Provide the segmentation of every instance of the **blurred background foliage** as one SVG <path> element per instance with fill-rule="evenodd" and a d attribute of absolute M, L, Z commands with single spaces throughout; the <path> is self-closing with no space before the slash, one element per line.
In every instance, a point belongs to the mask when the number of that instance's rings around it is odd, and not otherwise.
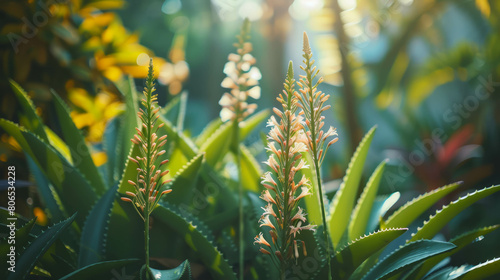
<path fill-rule="evenodd" d="M 123 97 L 111 83 L 131 74 L 142 85 L 148 59 L 153 58 L 160 104 L 164 105 L 174 96 L 186 90 L 189 96 L 184 132 L 196 136 L 210 120 L 218 117 L 223 68 L 243 18 L 248 17 L 252 22 L 252 39 L 257 65 L 262 73 L 262 97 L 258 102 L 260 109 L 276 105 L 275 96 L 281 91 L 288 58 L 300 61 L 302 31 L 308 31 L 319 67 L 326 81 L 320 89 L 331 94 L 330 124 L 338 128 L 340 141 L 329 152 L 323 172 L 330 197 L 337 186 L 352 153 L 364 132 L 374 125 L 379 126 L 364 170 L 373 170 L 382 159 L 389 158 L 386 174 L 381 185 L 381 193 L 401 191 L 404 199 L 455 181 L 465 181 L 463 190 L 500 183 L 500 1 L 492 0 L 214 0 L 208 1 L 176 0 L 125 1 L 119 0 L 0 0 L 0 80 L 1 100 L 0 117 L 16 121 L 19 107 L 8 84 L 9 77 L 28 91 L 44 121 L 58 133 L 52 110 L 50 88 L 72 105 L 72 117 L 91 144 L 95 162 L 98 166 L 107 161 L 100 145 L 107 121 L 125 110 Z M 483 213 L 500 210 L 497 194 L 464 214 L 452 226 L 465 230 L 494 223 L 494 216 Z M 1 131 L 0 159 L 1 169 L 13 164 L 18 165 L 18 179 L 28 182 L 29 176 L 19 146 Z M 245 141 L 260 160 L 265 158 L 262 135 L 255 134 Z M 34 211 L 40 211 L 32 197 L 27 187 L 27 217 Z"/>

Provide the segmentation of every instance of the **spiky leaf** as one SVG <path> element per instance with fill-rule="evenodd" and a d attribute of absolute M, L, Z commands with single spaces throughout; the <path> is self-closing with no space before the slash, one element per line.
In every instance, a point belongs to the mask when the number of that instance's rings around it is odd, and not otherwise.
<path fill-rule="evenodd" d="M 106 239 L 106 233 L 113 201 L 116 197 L 117 185 L 108 190 L 105 195 L 102 196 L 92 209 L 86 220 L 84 227 L 83 226 L 80 242 L 80 250 L 78 258 L 78 267 L 81 268 L 97 262 L 101 261 Z"/>
<path fill-rule="evenodd" d="M 421 195 L 408 202 L 393 213 L 382 225 L 384 227 L 390 227 L 399 226 L 404 227 L 409 225 L 424 212 L 431 207 L 438 201 L 445 196 L 453 191 L 461 185 L 461 181 L 456 183 L 450 184 Z"/>
<path fill-rule="evenodd" d="M 33 159 L 56 188 L 58 194 L 65 209 L 71 213 L 78 212 L 82 214 L 77 217 L 76 221 L 79 226 L 83 226 L 85 218 L 84 214 L 90 212 L 91 206 L 88 202 L 97 200 L 97 196 L 93 189 L 82 174 L 63 157 L 60 153 L 56 152 L 53 148 L 31 133 L 26 131 L 13 123 L 4 119 L 0 119 L 0 126 L 8 133 L 13 136 L 26 153 Z"/>
<path fill-rule="evenodd" d="M 40 257 L 44 254 L 57 239 L 66 228 L 72 223 L 76 216 L 76 212 L 75 214 L 66 220 L 59 223 L 51 227 L 37 237 L 26 249 L 21 256 L 16 259 L 16 272 L 8 274 L 7 280 L 24 279 L 31 271 Z"/>
<path fill-rule="evenodd" d="M 201 232 L 191 223 L 174 211 L 160 204 L 152 213 L 153 218 L 158 222 L 164 223 L 170 227 L 178 234 L 184 237 L 184 240 L 189 247 L 198 254 L 201 260 L 210 271 L 211 274 L 214 279 L 235 279 L 234 272 L 222 255 L 213 245 L 202 232 Z"/>
<path fill-rule="evenodd" d="M 161 270 L 150 268 L 152 274 L 154 278 L 154 279 L 161 280 L 172 280 L 191 279 L 190 270 L 190 265 L 187 259 L 185 261 L 181 263 L 178 267 L 172 269 L 166 270 Z"/>
<path fill-rule="evenodd" d="M 474 266 L 461 273 L 456 273 L 452 275 L 450 279 L 470 280 L 483 279 L 487 278 L 487 277 L 495 275 L 500 274 L 500 258 L 496 258 Z"/>
<path fill-rule="evenodd" d="M 14 81 L 9 79 L 9 84 L 10 82 L 11 87 L 15 94 L 23 109 L 24 114 L 25 118 L 21 118 L 21 122 L 23 125 L 25 127 L 43 140 L 47 143 L 49 142 L 44 127 L 43 123 L 39 116 L 36 114 L 35 107 L 25 91 L 21 87 L 21 86 Z"/>
<path fill-rule="evenodd" d="M 198 147 L 199 146 L 203 145 L 208 139 L 223 123 L 220 119 L 221 118 L 217 118 L 208 123 L 200 134 L 196 137 L 195 143 Z"/>
<path fill-rule="evenodd" d="M 353 240 L 361 236 L 365 233 L 366 228 L 370 215 L 374 200 L 375 200 L 379 185 L 384 171 L 385 165 L 387 161 L 382 161 L 373 173 L 364 189 L 352 214 L 351 221 L 349 225 L 348 230 L 350 240 Z"/>
<path fill-rule="evenodd" d="M 53 185 L 49 182 L 47 178 L 43 173 L 39 166 L 32 160 L 30 156 L 25 156 L 28 164 L 29 170 L 33 177 L 36 183 L 37 191 L 40 195 L 44 206 L 46 207 L 45 211 L 46 211 L 51 221 L 59 221 L 66 217 L 67 215 L 59 196 L 55 190 Z"/>
<path fill-rule="evenodd" d="M 365 160 L 376 129 L 376 126 L 369 130 L 357 148 L 355 153 L 352 157 L 342 183 L 333 200 L 330 207 L 329 225 L 330 237 L 335 248 L 338 245 L 347 228 L 354 204 L 355 199 L 358 191 L 358 187 L 360 182 Z"/>
<path fill-rule="evenodd" d="M 454 244 L 446 242 L 427 240 L 420 240 L 405 245 L 393 252 L 385 258 L 377 263 L 362 279 L 364 280 L 373 279 L 387 279 L 392 276 L 405 270 L 408 269 L 422 261 L 431 257 L 451 250 L 456 247 Z"/>
<path fill-rule="evenodd" d="M 173 191 L 169 195 L 165 196 L 165 200 L 171 203 L 176 204 L 187 203 L 194 193 L 194 189 L 196 185 L 197 180 L 204 157 L 204 154 L 199 154 L 190 161 L 176 174 L 170 187 Z"/>
<path fill-rule="evenodd" d="M 435 215 L 431 216 L 429 220 L 425 221 L 423 226 L 419 228 L 417 232 L 413 234 L 409 242 L 421 239 L 430 239 L 436 234 L 453 218 L 458 214 L 475 202 L 496 192 L 500 190 L 500 185 L 497 185 L 467 194 L 467 195 L 456 200 L 445 206 L 440 210 L 437 211 Z"/>
<path fill-rule="evenodd" d="M 424 276 L 434 267 L 443 260 L 448 257 L 456 253 L 462 249 L 466 246 L 474 241 L 478 238 L 487 234 L 497 229 L 500 225 L 494 225 L 494 226 L 479 228 L 468 232 L 454 238 L 449 241 L 458 247 L 450 251 L 431 258 L 425 261 L 419 268 L 415 270 L 412 274 L 416 276 L 410 279 L 420 279 Z"/>
<path fill-rule="evenodd" d="M 70 151 L 72 160 L 75 167 L 77 167 L 90 183 L 98 195 L 101 195 L 105 192 L 106 188 L 104 181 L 101 175 L 98 171 L 93 161 L 89 150 L 85 142 L 85 140 L 80 130 L 76 126 L 72 120 L 70 115 L 69 110 L 64 102 L 56 93 L 52 91 L 57 116 L 60 124 L 63 137 Z"/>
<path fill-rule="evenodd" d="M 409 229 L 403 228 L 398 229 L 388 229 L 375 232 L 369 235 L 363 236 L 353 241 L 337 252 L 332 260 L 332 272 L 336 275 L 335 279 L 347 279 L 357 267 L 363 263 L 367 258 L 381 249 L 408 230 Z"/>

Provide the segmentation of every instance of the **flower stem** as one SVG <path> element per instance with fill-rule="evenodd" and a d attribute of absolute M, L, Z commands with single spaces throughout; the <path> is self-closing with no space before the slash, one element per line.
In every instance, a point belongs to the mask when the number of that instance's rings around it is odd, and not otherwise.
<path fill-rule="evenodd" d="M 236 159 L 237 174 L 238 178 L 237 182 L 239 199 L 239 252 L 239 279 L 243 280 L 244 272 L 244 223 L 243 194 L 243 187 L 241 183 L 241 178 L 242 174 L 241 169 L 241 154 L 239 146 L 240 138 L 240 133 L 238 117 L 234 119 L 233 126 L 233 146 Z"/>
<path fill-rule="evenodd" d="M 144 230 L 145 234 L 145 257 L 146 275 L 146 279 L 150 279 L 149 260 L 149 225 L 150 205 L 149 196 L 151 185 L 151 176 L 150 176 L 152 161 L 151 163 L 152 153 L 152 145 L 151 145 L 153 117 L 152 96 L 152 88 L 153 86 L 152 75 L 148 75 L 147 88 L 148 90 L 146 100 L 146 111 L 147 115 L 146 134 L 147 139 L 146 140 L 147 145 L 146 154 L 146 162 L 145 183 L 145 195 L 144 218 L 145 226 Z M 152 68 L 152 64 L 150 67 Z"/>
<path fill-rule="evenodd" d="M 328 228 L 325 211 L 324 200 L 322 189 L 321 179 L 320 174 L 320 168 L 316 163 L 315 165 L 315 169 L 317 177 L 317 181 L 319 192 L 320 198 L 320 202 L 322 217 L 324 225 L 323 229 L 324 231 L 325 244 L 326 248 L 327 256 L 328 275 L 328 279 L 332 279 L 331 262 L 331 257 L 329 241 L 330 241 L 328 237 Z M 317 159 L 314 160 L 317 161 Z"/>
<path fill-rule="evenodd" d="M 311 122 L 310 130 L 312 142 L 312 152 L 316 175 L 319 193 L 319 197 L 321 209 L 323 224 L 323 232 L 327 255 L 328 279 L 332 279 L 331 265 L 330 240 L 328 236 L 328 226 L 326 218 L 324 202 L 323 190 L 321 182 L 320 164 L 320 160 L 318 156 L 318 147 L 316 142 L 318 131 L 316 131 L 316 126 L 312 123 L 317 119 L 319 119 L 316 114 L 320 114 L 319 110 L 315 110 L 314 102 L 310 102 Z M 306 58 L 306 79 L 307 83 L 306 85 L 309 89 L 309 96 L 310 100 L 313 100 L 313 90 L 314 88 L 313 83 L 311 59 L 311 54 L 307 54 L 305 58 Z"/>
<path fill-rule="evenodd" d="M 149 279 L 149 215 L 145 215 L 145 257 L 145 264 L 146 270 L 145 268 L 146 275 L 146 279 Z"/>

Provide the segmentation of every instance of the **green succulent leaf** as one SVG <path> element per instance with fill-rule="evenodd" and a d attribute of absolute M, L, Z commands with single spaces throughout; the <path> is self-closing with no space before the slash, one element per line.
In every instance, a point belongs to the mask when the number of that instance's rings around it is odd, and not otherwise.
<path fill-rule="evenodd" d="M 70 114 L 70 112 L 63 100 L 53 91 L 52 92 L 56 111 L 65 143 L 68 145 L 73 163 L 87 179 L 98 195 L 101 195 L 107 190 L 103 179 L 93 161 L 89 150 L 86 144 L 84 137 L 81 132 L 76 126 L 72 120 Z"/>
<path fill-rule="evenodd" d="M 184 240 L 189 247 L 198 254 L 205 266 L 209 269 L 211 274 L 214 279 L 235 279 L 235 275 L 232 269 L 219 251 L 205 235 L 192 223 L 188 221 L 173 210 L 162 205 L 159 205 L 152 213 L 153 218 L 158 222 L 164 223 L 169 226 L 179 235 L 184 237 Z"/>
<path fill-rule="evenodd" d="M 267 120 L 270 114 L 270 109 L 266 109 L 254 114 L 244 121 L 240 123 L 240 140 L 244 140 L 253 130 L 263 122 Z"/>
<path fill-rule="evenodd" d="M 66 160 L 72 164 L 73 164 L 70 151 L 68 147 L 64 141 L 55 133 L 50 129 L 47 127 L 45 127 L 45 131 L 47 135 L 49 140 L 49 144 L 61 154 Z"/>
<path fill-rule="evenodd" d="M 122 116 L 123 118 L 122 125 L 118 140 L 121 142 L 118 147 L 121 148 L 120 152 L 116 154 L 119 158 L 118 161 L 119 165 L 116 168 L 122 169 L 128 159 L 126 157 L 131 149 L 132 143 L 130 140 L 136 132 L 134 128 L 139 127 L 139 119 L 137 113 L 139 109 L 138 102 L 138 95 L 135 84 L 134 80 L 131 76 L 126 79 L 123 79 L 116 83 L 116 85 L 119 90 L 125 98 L 125 103 L 126 107 L 125 112 Z"/>
<path fill-rule="evenodd" d="M 26 247 L 30 239 L 36 238 L 30 234 L 31 230 L 32 230 L 36 220 L 36 216 L 35 218 L 31 220 L 15 231 L 15 242 L 16 254 L 22 254 L 23 247 Z M 0 261 L 4 264 L 8 263 L 9 256 L 6 255 L 10 252 L 11 243 L 9 245 L 8 236 L 1 239 L 0 248 Z M 9 220 L 5 220 L 8 224 Z M 2 272 L 5 273 L 5 271 Z"/>
<path fill-rule="evenodd" d="M 206 125 L 202 132 L 197 136 L 195 140 L 195 143 L 198 147 L 204 144 L 208 139 L 223 123 L 220 119 L 221 118 L 216 118 Z"/>
<path fill-rule="evenodd" d="M 329 225 L 330 237 L 334 246 L 337 247 L 347 228 L 357 194 L 362 172 L 371 142 L 373 138 L 376 126 L 369 130 L 357 148 L 355 153 L 351 159 L 343 181 L 332 202 L 330 208 Z"/>
<path fill-rule="evenodd" d="M 375 170 L 367 183 L 366 187 L 364 189 L 352 214 L 351 221 L 348 228 L 349 238 L 351 241 L 363 235 L 365 232 L 372 208 L 384 170 L 387 161 L 383 161 Z"/>
<path fill-rule="evenodd" d="M 97 202 L 92 209 L 86 219 L 86 221 L 82 231 L 80 243 L 80 251 L 78 257 L 78 267 L 81 268 L 100 261 L 102 260 L 102 255 L 104 252 L 104 246 L 106 239 L 106 234 L 108 223 L 109 223 L 110 213 L 113 203 L 116 196 L 117 186 L 114 186 L 107 191 Z"/>
<path fill-rule="evenodd" d="M 160 128 L 158 134 L 161 135 L 168 135 L 168 139 L 176 139 L 176 145 L 184 154 L 188 158 L 192 158 L 196 156 L 199 152 L 197 147 L 192 140 L 188 137 L 181 131 L 180 131 L 167 119 L 162 115 L 158 115 L 160 116 L 158 120 L 160 123 L 164 123 L 164 127 Z"/>
<path fill-rule="evenodd" d="M 104 133 L 103 138 L 103 146 L 107 156 L 106 168 L 107 168 L 106 174 L 108 187 L 115 184 L 119 181 L 123 168 L 120 163 L 118 154 L 119 154 L 123 145 L 123 140 L 119 139 L 120 131 L 122 123 L 123 116 L 119 116 L 112 119 L 107 123 Z"/>
<path fill-rule="evenodd" d="M 49 228 L 41 234 L 24 250 L 23 254 L 16 259 L 16 272 L 8 274 L 7 280 L 24 279 L 31 271 L 39 259 L 50 247 L 58 238 L 65 229 L 75 220 L 76 213 L 69 218 Z"/>
<path fill-rule="evenodd" d="M 36 136 L 31 133 L 26 131 L 10 121 L 0 119 L 0 126 L 9 134 L 13 136 L 26 153 L 30 156 L 41 169 L 54 186 L 66 210 L 71 213 L 78 212 L 82 214 L 77 217 L 76 222 L 81 228 L 85 220 L 84 214 L 90 212 L 91 206 L 88 202 L 97 200 L 97 196 L 93 189 L 83 175 L 60 154 L 49 145 Z"/>
<path fill-rule="evenodd" d="M 334 279 L 346 279 L 354 272 L 357 267 L 363 263 L 366 259 L 380 250 L 395 239 L 407 231 L 409 229 L 403 228 L 399 228 L 397 229 L 389 229 L 378 231 L 368 235 L 362 236 L 357 239 L 350 242 L 347 246 L 336 252 L 332 260 L 332 272 L 335 274 Z"/>
<path fill-rule="evenodd" d="M 319 202 L 319 192 L 316 174 L 314 166 L 312 157 L 309 152 L 302 152 L 302 158 L 309 167 L 310 168 L 303 168 L 299 171 L 301 175 L 305 175 L 309 179 L 311 186 L 311 191 L 313 195 L 309 195 L 304 197 L 303 199 L 305 203 L 308 215 L 308 219 L 311 224 L 322 225 L 323 223 L 321 208 L 321 204 Z"/>
<path fill-rule="evenodd" d="M 155 280 L 172 280 L 191 279 L 190 270 L 190 265 L 188 260 L 183 261 L 178 267 L 172 269 L 166 270 L 161 270 L 150 268 L 152 274 Z"/>
<path fill-rule="evenodd" d="M 374 201 L 373 204 L 370 215 L 367 222 L 365 233 L 366 234 L 375 230 L 379 228 L 384 229 L 380 225 L 382 218 L 392 207 L 399 199 L 401 195 L 399 192 L 395 192 L 389 195 L 385 195 L 377 196 Z"/>
<path fill-rule="evenodd" d="M 451 250 L 457 247 L 454 244 L 446 242 L 427 240 L 421 240 L 409 243 L 396 250 L 373 266 L 371 270 L 361 279 L 365 280 L 372 279 L 376 280 L 381 279 L 386 279 L 399 273 L 411 268 L 422 261 L 434 256 Z"/>
<path fill-rule="evenodd" d="M 424 222 L 423 226 L 419 228 L 417 232 L 413 234 L 409 242 L 421 239 L 428 239 L 432 238 L 436 234 L 453 218 L 458 214 L 475 202 L 496 192 L 500 190 L 500 185 L 488 187 L 481 190 L 470 193 L 465 196 L 458 199 L 445 206 L 440 210 L 437 211 L 435 215 L 431 216 L 428 220 Z"/>
<path fill-rule="evenodd" d="M 490 276 L 500 274 L 500 258 L 496 258 L 474 266 L 461 273 L 456 272 L 456 273 L 453 272 L 449 274 L 450 278 L 449 279 L 471 280 L 484 279 Z"/>
<path fill-rule="evenodd" d="M 234 127 L 231 121 L 222 125 L 200 146 L 200 151 L 206 152 L 206 160 L 209 165 L 213 167 L 222 159 L 229 150 L 232 140 L 233 131 Z M 264 110 L 252 116 L 239 124 L 240 134 L 240 140 L 244 139 L 262 122 L 267 119 L 269 112 L 268 110 Z"/>
<path fill-rule="evenodd" d="M 43 141 L 51 145 L 64 156 L 67 160 L 71 162 L 68 148 L 64 142 L 51 130 L 47 127 L 43 125 L 43 123 L 41 119 L 36 112 L 34 105 L 31 100 L 26 93 L 15 81 L 9 80 L 9 81 L 14 92 L 23 109 L 24 114 L 20 116 L 21 125 L 25 127 L 29 131 L 33 133 L 39 137 Z"/>
<path fill-rule="evenodd" d="M 117 275 L 120 277 L 127 273 L 123 270 L 120 271 L 119 269 L 128 265 L 133 264 L 138 262 L 138 259 L 125 259 L 121 260 L 106 261 L 92 264 L 91 264 L 77 270 L 59 279 L 62 280 L 76 280 L 99 279 L 110 279 L 116 277 Z M 127 280 L 128 278 L 122 278 Z"/>
<path fill-rule="evenodd" d="M 198 155 L 189 161 L 174 177 L 170 188 L 173 190 L 171 193 L 165 196 L 165 201 L 175 204 L 187 203 L 193 195 L 193 191 L 196 186 L 196 184 L 202 163 L 204 158 L 204 153 Z"/>
<path fill-rule="evenodd" d="M 206 156 L 206 160 L 209 165 L 213 167 L 220 161 L 229 150 L 230 145 L 232 137 L 232 122 L 227 122 L 229 123 L 224 124 L 215 131 L 200 148 L 200 152 L 205 152 Z"/>
<path fill-rule="evenodd" d="M 53 185 L 49 181 L 40 168 L 34 161 L 30 156 L 26 156 L 26 158 L 30 172 L 35 180 L 37 188 L 37 192 L 40 194 L 43 205 L 47 208 L 45 209 L 51 221 L 59 221 L 64 219 L 67 215 L 59 196 L 55 190 Z"/>
<path fill-rule="evenodd" d="M 42 121 L 35 111 L 35 107 L 31 100 L 28 96 L 26 92 L 21 88 L 21 86 L 14 81 L 9 79 L 9 83 L 17 98 L 20 103 L 24 113 L 24 118 L 21 118 L 21 122 L 24 127 L 39 137 L 48 144 L 49 142 L 48 136 L 46 134 L 44 126 Z"/>
<path fill-rule="evenodd" d="M 241 181 L 243 188 L 249 191 L 258 192 L 261 190 L 260 183 L 260 176 L 264 173 L 260 167 L 256 159 L 244 145 L 240 145 L 241 157 L 241 175 L 242 177 Z"/>
<path fill-rule="evenodd" d="M 463 234 L 454 238 L 449 241 L 458 247 L 450 251 L 428 259 L 417 269 L 411 274 L 416 276 L 410 277 L 410 279 L 421 279 L 434 267 L 443 260 L 448 257 L 456 253 L 462 249 L 466 246 L 474 241 L 478 238 L 487 234 L 495 230 L 500 227 L 500 225 L 496 225 L 492 226 L 486 227 L 476 229 Z"/>
<path fill-rule="evenodd" d="M 438 201 L 461 185 L 461 181 L 456 183 L 450 184 L 421 195 L 408 202 L 393 213 L 381 226 L 385 228 L 398 226 L 399 227 L 405 227 L 409 225 L 424 212 L 431 207 Z"/>

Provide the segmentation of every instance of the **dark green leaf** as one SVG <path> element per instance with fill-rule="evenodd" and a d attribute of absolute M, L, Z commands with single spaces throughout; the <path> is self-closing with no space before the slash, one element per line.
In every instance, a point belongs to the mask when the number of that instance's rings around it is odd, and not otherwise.
<path fill-rule="evenodd" d="M 16 272 L 12 273 L 9 273 L 7 280 L 20 279 L 25 279 L 26 275 L 30 273 L 33 268 L 38 260 L 50 247 L 57 239 L 64 230 L 72 223 L 76 216 L 76 212 L 75 214 L 66 220 L 59 223 L 51 227 L 44 232 L 35 239 L 26 249 L 23 253 L 16 261 Z"/>
<path fill-rule="evenodd" d="M 378 262 L 363 278 L 363 280 L 371 280 L 386 279 L 403 271 L 411 268 L 422 261 L 431 257 L 451 250 L 457 247 L 453 243 L 428 240 L 420 240 L 410 243 L 409 243 L 396 250 L 384 259 Z"/>
<path fill-rule="evenodd" d="M 86 178 L 99 196 L 100 195 L 104 194 L 107 188 L 101 175 L 98 171 L 93 161 L 89 150 L 86 144 L 84 137 L 81 132 L 76 126 L 72 120 L 70 114 L 70 112 L 63 100 L 52 90 L 52 95 L 55 101 L 56 114 L 60 123 L 63 137 L 70 151 L 73 164 Z"/>
<path fill-rule="evenodd" d="M 104 252 L 104 246 L 106 239 L 107 226 L 109 222 L 111 209 L 113 204 L 113 202 L 117 195 L 117 185 L 108 190 L 99 200 L 94 206 L 87 217 L 82 231 L 80 243 L 80 250 L 78 258 L 78 267 L 81 268 L 100 261 L 102 260 L 102 255 Z"/>

